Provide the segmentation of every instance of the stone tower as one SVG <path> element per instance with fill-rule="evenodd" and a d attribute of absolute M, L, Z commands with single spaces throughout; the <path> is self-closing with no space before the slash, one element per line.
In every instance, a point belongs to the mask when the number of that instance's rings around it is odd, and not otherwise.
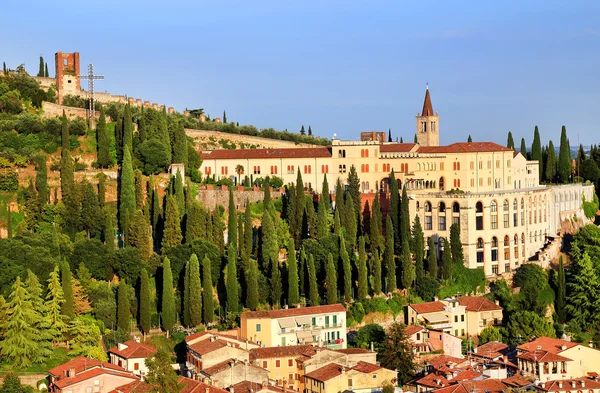
<path fill-rule="evenodd" d="M 432 105 L 429 91 L 427 86 L 423 107 L 422 112 L 416 116 L 416 131 L 418 143 L 422 146 L 439 146 L 439 117 L 438 113 L 434 112 Z"/>
<path fill-rule="evenodd" d="M 58 103 L 61 104 L 65 95 L 77 95 L 80 91 L 80 57 L 78 52 L 68 53 L 57 52 L 55 56 L 57 95 Z"/>

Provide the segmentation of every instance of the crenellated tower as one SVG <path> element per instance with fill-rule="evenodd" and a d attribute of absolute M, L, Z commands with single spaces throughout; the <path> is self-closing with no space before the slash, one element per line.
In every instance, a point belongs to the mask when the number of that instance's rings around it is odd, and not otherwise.
<path fill-rule="evenodd" d="M 434 112 L 431 101 L 430 93 L 427 86 L 422 112 L 417 114 L 416 121 L 416 131 L 418 143 L 422 146 L 439 146 L 439 117 L 438 113 Z"/>

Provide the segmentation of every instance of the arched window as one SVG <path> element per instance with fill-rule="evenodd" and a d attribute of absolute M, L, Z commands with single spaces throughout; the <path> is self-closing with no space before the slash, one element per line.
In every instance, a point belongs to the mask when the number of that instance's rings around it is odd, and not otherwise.
<path fill-rule="evenodd" d="M 496 201 L 492 201 L 490 205 L 490 222 L 491 228 L 492 230 L 497 229 L 498 229 L 498 220 L 497 207 L 497 203 Z"/>
<path fill-rule="evenodd" d="M 458 225 L 460 225 L 460 206 L 458 202 L 454 202 L 452 206 L 452 223 Z"/>
<path fill-rule="evenodd" d="M 460 162 L 455 163 L 457 164 L 457 169 L 455 170 L 460 170 Z"/>
<path fill-rule="evenodd" d="M 503 206 L 503 220 L 504 228 L 509 228 L 509 204 L 508 200 L 505 200 Z"/>
<path fill-rule="evenodd" d="M 446 207 L 444 202 L 440 202 L 439 207 L 438 216 L 438 220 L 439 230 L 442 231 L 446 231 Z"/>
<path fill-rule="evenodd" d="M 518 259 L 519 255 L 518 254 L 518 248 L 519 238 L 517 234 L 515 234 L 514 237 L 514 241 L 513 245 L 514 251 L 514 258 L 517 259 Z"/>
<path fill-rule="evenodd" d="M 425 203 L 425 229 L 428 230 L 432 230 L 432 207 L 431 202 L 427 201 Z"/>
<path fill-rule="evenodd" d="M 523 232 L 521 236 L 522 253 L 522 258 L 525 258 L 525 235 Z"/>
<path fill-rule="evenodd" d="M 514 199 L 513 204 L 513 226 L 516 227 L 518 226 L 518 203 L 516 199 Z"/>
<path fill-rule="evenodd" d="M 479 238 L 478 237 L 476 246 L 477 260 L 478 263 L 483 263 L 484 261 L 484 243 L 482 238 Z"/>
<path fill-rule="evenodd" d="M 482 202 L 477 202 L 476 205 L 476 230 L 483 230 L 483 206 Z"/>
<path fill-rule="evenodd" d="M 445 184 L 444 177 L 440 177 L 439 182 L 439 189 L 440 191 L 444 191 L 445 189 Z"/>
<path fill-rule="evenodd" d="M 492 262 L 496 261 L 497 263 L 498 259 L 498 240 L 496 236 L 492 237 L 491 246 L 491 258 Z"/>
<path fill-rule="evenodd" d="M 510 239 L 508 235 L 505 235 L 504 240 L 504 260 L 509 260 L 510 258 Z"/>
<path fill-rule="evenodd" d="M 525 209 L 525 202 L 523 197 L 521 200 L 521 206 L 520 210 L 521 218 L 521 226 L 524 226 L 525 224 L 525 213 L 524 215 Z"/>

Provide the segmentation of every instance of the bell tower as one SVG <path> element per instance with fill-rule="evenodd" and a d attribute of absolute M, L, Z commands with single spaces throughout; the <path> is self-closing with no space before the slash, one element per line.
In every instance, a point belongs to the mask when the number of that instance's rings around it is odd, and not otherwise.
<path fill-rule="evenodd" d="M 416 132 L 419 145 L 424 146 L 439 146 L 439 116 L 437 112 L 434 112 L 431 102 L 430 94 L 427 86 L 422 112 L 416 116 Z"/>

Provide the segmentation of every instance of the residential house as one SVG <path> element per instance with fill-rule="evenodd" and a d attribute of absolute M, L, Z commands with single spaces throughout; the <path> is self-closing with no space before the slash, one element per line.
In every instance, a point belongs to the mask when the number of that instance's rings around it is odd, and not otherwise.
<path fill-rule="evenodd" d="M 228 393 L 227 391 L 214 386 L 203 383 L 199 381 L 183 377 L 179 377 L 178 382 L 182 388 L 178 393 Z M 141 381 L 136 381 L 131 383 L 121 386 L 109 392 L 110 393 L 148 393 L 152 387 Z"/>
<path fill-rule="evenodd" d="M 557 393 L 569 393 L 573 392 L 600 393 L 600 382 L 597 377 L 595 378 L 582 378 L 559 380 L 553 380 L 536 384 L 533 385 L 533 389 L 539 393 L 544 393 L 548 392 Z"/>
<path fill-rule="evenodd" d="M 516 352 L 515 348 L 498 341 L 492 341 L 474 348 L 472 352 L 469 353 L 469 358 L 476 361 L 486 367 L 487 370 L 500 369 L 505 369 L 507 374 L 504 378 L 517 373 L 518 367 L 516 363 Z M 502 374 L 494 375 L 490 373 L 490 377 L 498 378 L 502 378 Z"/>
<path fill-rule="evenodd" d="M 241 344 L 231 340 L 225 340 L 222 338 L 214 335 L 195 337 L 193 335 L 186 338 L 186 346 L 187 350 L 186 357 L 186 362 L 187 376 L 192 377 L 197 377 L 201 371 L 205 369 L 223 362 L 228 362 L 233 360 L 243 362 L 249 362 L 249 352 L 245 349 L 246 343 Z"/>
<path fill-rule="evenodd" d="M 50 380 L 49 391 L 59 393 L 100 393 L 110 391 L 118 387 L 132 382 L 139 381 L 139 378 L 131 372 L 126 370 L 122 367 L 109 363 L 83 357 L 79 357 L 71 360 L 63 364 L 48 371 L 50 375 Z"/>
<path fill-rule="evenodd" d="M 413 347 L 414 354 L 420 359 L 439 354 L 443 354 L 455 357 L 462 357 L 462 340 L 458 337 L 452 335 L 441 330 L 428 329 L 422 326 L 410 325 L 406 327 L 405 332 Z"/>
<path fill-rule="evenodd" d="M 507 386 L 500 380 L 496 379 L 485 379 L 481 380 L 461 381 L 449 386 L 434 390 L 435 393 L 472 393 L 476 392 L 494 393 L 503 393 L 508 390 Z"/>
<path fill-rule="evenodd" d="M 272 347 L 315 343 L 332 348 L 346 348 L 347 343 L 346 334 L 346 309 L 340 304 L 262 311 L 250 311 L 242 313 L 240 317 L 241 336 L 264 347 Z"/>
<path fill-rule="evenodd" d="M 487 378 L 482 374 L 469 369 L 455 369 L 453 372 L 445 376 L 434 373 L 430 373 L 421 378 L 419 378 L 408 383 L 409 390 L 416 393 L 425 393 L 429 392 L 458 383 L 460 381 L 483 379 Z"/>
<path fill-rule="evenodd" d="M 238 383 L 245 381 L 252 383 L 259 384 L 267 383 L 269 378 L 269 371 L 252 364 L 248 360 L 242 361 L 235 359 L 229 359 L 222 362 L 204 368 L 196 375 L 199 379 L 208 384 L 222 388 L 228 388 Z"/>
<path fill-rule="evenodd" d="M 110 362 L 124 368 L 124 369 L 132 372 L 143 380 L 148 371 L 145 363 L 145 359 L 154 355 L 157 349 L 152 346 L 140 343 L 134 340 L 130 340 L 123 343 L 119 343 L 108 351 Z"/>
<path fill-rule="evenodd" d="M 336 393 L 348 391 L 363 393 L 381 391 L 382 386 L 386 383 L 395 383 L 397 379 L 397 375 L 396 371 L 386 369 L 380 366 L 373 364 L 364 362 L 360 362 L 353 367 L 346 367 L 338 364 L 332 363 L 320 368 L 305 375 L 305 393 Z"/>

